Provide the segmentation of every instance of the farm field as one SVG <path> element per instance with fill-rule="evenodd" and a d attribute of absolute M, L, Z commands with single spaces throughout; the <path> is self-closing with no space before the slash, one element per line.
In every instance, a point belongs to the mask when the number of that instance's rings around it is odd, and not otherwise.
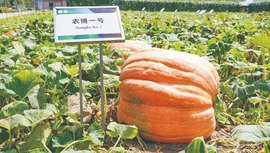
<path fill-rule="evenodd" d="M 116 116 L 119 93 L 121 66 L 124 62 L 123 50 L 107 50 L 109 43 L 103 44 L 104 64 L 104 73 L 106 113 L 106 122 L 107 128 L 105 133 L 101 127 L 100 108 L 100 97 L 99 51 L 98 44 L 82 44 L 83 93 L 85 97 L 86 118 L 84 124 L 80 124 L 79 117 L 70 112 L 69 101 L 71 97 L 76 99 L 76 94 L 79 90 L 77 45 L 54 44 L 53 16 L 51 11 L 40 11 L 29 15 L 0 20 L 0 152 L 51 152 L 55 153 L 80 152 L 177 152 L 184 151 L 188 144 L 171 144 L 150 142 L 140 139 L 138 129 L 133 126 L 127 126 L 116 123 Z M 270 63 L 269 59 L 270 47 L 270 13 L 263 12 L 257 13 L 244 13 L 208 12 L 201 14 L 194 12 L 157 12 L 135 11 L 121 11 L 121 14 L 126 40 L 138 40 L 143 41 L 153 47 L 191 53 L 205 58 L 214 65 L 220 77 L 220 87 L 214 103 L 215 117 L 217 124 L 216 130 L 211 137 L 205 140 L 197 139 L 202 144 L 201 148 L 208 148 L 208 152 L 269 152 L 270 129 L 269 125 L 270 117 Z M 242 125 L 249 125 L 240 127 L 240 132 L 234 129 Z"/>

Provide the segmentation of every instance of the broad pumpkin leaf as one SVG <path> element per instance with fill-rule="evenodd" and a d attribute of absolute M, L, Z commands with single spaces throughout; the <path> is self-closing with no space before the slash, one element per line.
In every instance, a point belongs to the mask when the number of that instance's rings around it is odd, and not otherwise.
<path fill-rule="evenodd" d="M 49 71 L 51 70 L 48 70 L 52 68 L 49 68 L 47 63 L 44 63 L 40 65 L 33 70 L 36 72 L 38 72 L 46 76 L 48 76 L 49 75 Z"/>
<path fill-rule="evenodd" d="M 88 125 L 86 124 L 78 124 L 76 125 L 69 126 L 70 131 L 75 134 L 75 138 L 76 140 L 80 139 L 84 137 L 83 133 L 84 134 L 83 130 L 84 132 L 84 127 Z"/>
<path fill-rule="evenodd" d="M 22 71 L 14 75 L 12 81 L 8 84 L 8 88 L 12 90 L 22 99 L 28 96 L 28 95 L 32 88 L 39 84 L 42 81 L 39 78 L 38 74 L 36 72 L 32 72 L 27 70 L 23 71 Z"/>
<path fill-rule="evenodd" d="M 71 134 L 67 133 L 63 132 L 65 133 L 62 133 L 52 138 L 52 146 L 55 148 L 64 148 L 68 145 L 73 141 L 72 136 Z"/>
<path fill-rule="evenodd" d="M 10 82 L 12 80 L 12 76 L 10 74 L 4 73 L 0 73 L 0 80 L 2 80 L 6 83 Z"/>
<path fill-rule="evenodd" d="M 258 142 L 263 142 L 270 141 L 270 126 L 252 125 L 240 125 L 236 127 L 232 130 L 232 135 L 234 139 L 234 140 L 239 141 Z"/>
<path fill-rule="evenodd" d="M 12 90 L 8 89 L 6 89 L 6 86 L 2 83 L 0 83 L 0 96 L 4 97 L 8 97 L 14 95 L 16 95 Z"/>
<path fill-rule="evenodd" d="M 232 48 L 229 52 L 235 56 L 239 59 L 244 57 L 245 53 L 245 52 L 238 48 Z"/>
<path fill-rule="evenodd" d="M 14 49 L 17 51 L 15 53 L 19 55 L 23 55 L 25 51 L 25 49 L 23 45 L 19 42 L 18 41 L 14 41 L 12 42 Z"/>
<path fill-rule="evenodd" d="M 243 62 L 237 62 L 239 61 L 235 62 L 234 67 L 234 68 L 245 69 L 249 68 L 248 64 L 247 64 Z"/>
<path fill-rule="evenodd" d="M 44 94 L 45 90 L 42 86 L 41 88 L 39 84 L 35 86 L 27 93 L 27 96 L 29 100 L 30 105 L 34 108 L 40 109 L 44 107 L 46 102 L 46 98 Z"/>
<path fill-rule="evenodd" d="M 54 116 L 54 112 L 48 111 L 50 110 L 47 110 L 43 109 L 45 110 L 35 109 L 31 109 L 29 110 L 25 110 L 24 112 L 25 118 L 26 118 L 30 121 L 33 126 L 34 126 L 42 121 L 46 119 L 48 119 Z"/>
<path fill-rule="evenodd" d="M 50 69 L 51 68 L 56 72 L 62 72 L 62 71 L 68 74 L 69 72 L 69 71 L 65 65 L 64 65 L 60 62 L 54 62 L 56 63 L 49 64 Z"/>
<path fill-rule="evenodd" d="M 32 150 L 41 149 L 46 147 L 49 142 L 51 138 L 52 132 L 49 121 L 46 123 L 37 125 L 31 132 L 29 137 L 26 141 L 22 142 L 21 142 L 17 145 L 18 147 L 18 151 L 21 152 L 28 152 Z"/>
<path fill-rule="evenodd" d="M 61 47 L 61 52 L 70 53 L 76 53 L 78 50 L 76 46 L 66 46 L 62 48 Z"/>
<path fill-rule="evenodd" d="M 67 68 L 69 73 L 73 79 L 73 77 L 76 77 L 79 73 L 79 69 L 78 65 L 71 65 L 73 66 L 66 65 Z"/>
<path fill-rule="evenodd" d="M 19 153 L 15 150 L 17 149 L 11 148 L 13 149 L 2 152 L 0 153 Z"/>
<path fill-rule="evenodd" d="M 117 153 L 128 153 L 131 152 L 122 147 L 111 147 L 108 152 Z"/>
<path fill-rule="evenodd" d="M 0 47 L 0 54 L 4 54 L 8 51 L 7 47 L 3 44 L 1 42 Z"/>
<path fill-rule="evenodd" d="M 246 96 L 252 95 L 255 91 L 255 89 L 254 85 L 249 85 L 242 83 L 238 83 L 240 84 L 235 84 L 234 87 L 234 96 L 241 98 L 241 99 L 245 97 Z"/>
<path fill-rule="evenodd" d="M 5 117 L 4 113 L 2 112 L 0 112 L 0 119 L 4 119 Z"/>
<path fill-rule="evenodd" d="M 104 142 L 105 137 L 102 127 L 97 123 L 95 122 L 91 124 L 88 129 L 88 134 L 87 138 L 94 144 L 92 145 L 98 146 L 102 146 Z"/>
<path fill-rule="evenodd" d="M 0 144 L 1 144 L 7 140 L 9 139 L 9 134 L 6 129 L 0 128 Z"/>
<path fill-rule="evenodd" d="M 26 153 L 51 153 L 47 150 L 45 149 L 47 148 L 38 148 L 31 150 L 28 152 Z M 16 153 L 17 153 L 17 152 L 16 151 Z"/>
<path fill-rule="evenodd" d="M 105 132 L 111 137 L 120 137 L 124 139 L 132 139 L 136 137 L 138 133 L 138 128 L 134 125 L 129 125 L 119 124 L 115 122 L 111 122 L 107 127 L 108 130 Z"/>
<path fill-rule="evenodd" d="M 6 116 L 11 116 L 17 114 L 22 114 L 24 111 L 29 109 L 29 108 L 28 104 L 22 101 L 16 101 L 18 102 L 13 102 L 4 106 L 1 110 L 2 110 L 2 111 L 5 115 Z"/>
<path fill-rule="evenodd" d="M 34 50 L 37 44 L 35 43 L 37 42 L 35 42 L 30 39 L 24 39 L 24 42 L 25 46 L 31 50 Z"/>
<path fill-rule="evenodd" d="M 259 97 L 251 97 L 247 99 L 249 100 L 248 101 L 254 105 L 258 104 L 259 102 L 263 101 L 263 99 Z"/>
<path fill-rule="evenodd" d="M 95 151 L 83 150 L 77 150 L 69 149 L 61 152 L 62 153 L 97 153 Z"/>
<path fill-rule="evenodd" d="M 45 103 L 45 108 L 44 109 L 49 112 L 50 112 L 51 115 L 58 113 L 58 110 L 55 105 L 47 103 L 46 105 Z"/>
<path fill-rule="evenodd" d="M 15 62 L 11 59 L 9 58 L 1 58 L 1 63 L 9 67 L 14 67 L 15 66 Z M 18 57 L 20 57 L 19 54 Z"/>
<path fill-rule="evenodd" d="M 190 143 L 185 149 L 186 150 L 184 150 L 179 153 L 217 153 L 217 148 L 213 146 L 207 145 L 206 145 L 204 140 L 203 137 L 196 137 L 198 138 L 194 138 Z"/>
<path fill-rule="evenodd" d="M 254 85 L 255 89 L 263 91 L 267 91 L 270 92 L 270 81 L 263 80 L 259 80 L 255 82 Z"/>
<path fill-rule="evenodd" d="M 270 62 L 264 66 L 267 68 L 270 69 Z"/>
<path fill-rule="evenodd" d="M 29 127 L 31 126 L 31 122 L 22 115 L 20 114 L 16 114 L 8 118 L 2 119 L 0 121 L 0 127 L 7 129 L 9 131 L 13 129 L 13 128 L 20 127 Z"/>
<path fill-rule="evenodd" d="M 91 144 L 90 140 L 86 139 L 79 139 L 81 140 L 76 140 L 76 142 L 73 146 L 73 148 L 77 150 L 81 150 L 88 149 Z"/>
<path fill-rule="evenodd" d="M 270 41 L 270 36 L 266 35 L 268 34 L 262 33 L 258 35 L 253 37 L 251 40 L 252 42 L 259 46 L 264 47 L 268 49 L 270 49 L 270 43 L 269 39 Z"/>

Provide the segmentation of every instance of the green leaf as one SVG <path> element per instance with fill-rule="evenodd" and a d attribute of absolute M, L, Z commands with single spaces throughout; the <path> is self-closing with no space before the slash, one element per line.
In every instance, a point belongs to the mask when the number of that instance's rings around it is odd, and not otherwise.
<path fill-rule="evenodd" d="M 9 134 L 5 129 L 1 128 L 0 129 L 0 144 L 1 144 L 7 140 L 9 139 Z"/>
<path fill-rule="evenodd" d="M 60 153 L 97 153 L 95 151 L 83 150 L 77 150 L 70 149 L 66 150 Z"/>
<path fill-rule="evenodd" d="M 270 141 L 270 126 L 251 125 L 250 125 L 242 125 L 235 127 L 232 132 L 232 134 L 233 138 L 237 141 L 241 141 L 256 142 L 263 142 Z"/>
<path fill-rule="evenodd" d="M 254 86 L 256 90 L 267 91 L 269 92 L 270 90 L 270 82 L 268 81 L 263 80 L 259 80 L 255 82 Z"/>
<path fill-rule="evenodd" d="M 266 35 L 268 34 L 262 33 L 258 35 L 253 37 L 251 40 L 252 40 L 252 42 L 259 46 L 264 47 L 268 49 L 270 49 L 270 43 L 269 39 L 270 41 L 270 36 Z"/>
<path fill-rule="evenodd" d="M 13 149 L 2 152 L 0 153 L 19 153 L 15 150 L 17 149 L 11 148 Z"/>
<path fill-rule="evenodd" d="M 241 84 L 237 84 L 233 87 L 235 88 L 234 92 L 234 96 L 241 98 L 241 99 L 247 96 L 254 94 L 255 90 L 255 89 L 254 85 L 247 85 L 243 83 Z"/>
<path fill-rule="evenodd" d="M 2 119 L 0 121 L 0 127 L 7 129 L 9 131 L 13 129 L 13 128 L 20 127 L 27 127 L 31 126 L 31 125 L 30 121 L 23 116 L 24 115 L 18 114 L 16 114 L 8 118 Z"/>
<path fill-rule="evenodd" d="M 52 146 L 55 148 L 64 148 L 73 141 L 72 139 L 72 135 L 68 133 L 62 133 L 52 138 Z"/>
<path fill-rule="evenodd" d="M 22 99 L 26 97 L 31 89 L 33 88 L 41 82 L 41 81 L 38 76 L 37 73 L 26 70 L 24 71 L 22 71 L 14 75 L 12 81 L 8 84 L 8 88 L 12 90 Z"/>
<path fill-rule="evenodd" d="M 0 80 L 2 80 L 6 83 L 10 82 L 12 80 L 12 76 L 9 74 L 4 73 L 0 73 Z"/>
<path fill-rule="evenodd" d="M 51 115 L 58 113 L 58 111 L 55 105 L 47 103 L 46 105 L 45 103 L 45 110 L 49 112 L 50 112 Z"/>
<path fill-rule="evenodd" d="M 238 48 L 232 48 L 229 52 L 235 56 L 239 58 L 239 59 L 244 57 L 245 52 L 241 50 Z"/>
<path fill-rule="evenodd" d="M 216 147 L 211 145 L 206 145 L 208 152 L 209 153 L 218 153 L 218 151 Z"/>
<path fill-rule="evenodd" d="M 76 53 L 78 51 L 77 47 L 71 46 L 66 46 L 60 50 L 63 52 L 68 53 Z"/>
<path fill-rule="evenodd" d="M 81 140 L 76 140 L 76 142 L 73 146 L 74 149 L 79 150 L 89 149 L 89 147 L 91 144 L 90 140 L 86 139 L 79 139 Z"/>
<path fill-rule="evenodd" d="M 238 61 L 234 64 L 234 68 L 245 69 L 247 69 L 249 67 L 246 63 L 242 62 L 238 62 Z"/>
<path fill-rule="evenodd" d="M 134 125 L 129 125 L 119 124 L 115 122 L 111 122 L 108 126 L 107 129 L 109 129 L 105 132 L 111 137 L 119 137 L 119 136 L 124 139 L 132 139 L 136 137 L 138 133 L 138 128 Z"/>
<path fill-rule="evenodd" d="M 26 110 L 30 108 L 28 107 L 27 103 L 20 101 L 16 101 L 18 102 L 13 102 L 4 106 L 1 110 L 2 110 L 6 117 L 7 116 L 11 116 L 15 114 L 21 114 Z"/>
<path fill-rule="evenodd" d="M 204 139 L 202 137 L 198 137 L 198 138 L 193 139 L 191 142 L 184 151 L 180 152 L 183 153 L 208 153 Z"/>
<path fill-rule="evenodd" d="M 24 42 L 25 46 L 29 48 L 30 50 L 34 50 L 36 46 L 36 43 L 30 39 L 25 39 Z"/>
<path fill-rule="evenodd" d="M 25 110 L 24 112 L 25 116 L 32 124 L 34 126 L 42 121 L 46 119 L 48 119 L 52 117 L 54 117 L 54 112 L 52 112 L 49 110 L 42 110 L 36 109 L 33 109 L 29 110 Z"/>
<path fill-rule="evenodd" d="M 38 72 L 46 76 L 50 75 L 49 74 L 50 68 L 49 68 L 47 63 L 44 63 L 40 65 L 35 69 L 33 70 L 36 72 Z"/>
<path fill-rule="evenodd" d="M 6 89 L 5 85 L 2 83 L 0 83 L 0 96 L 4 97 L 8 97 L 14 95 L 16 95 L 12 90 L 8 89 Z"/>
<path fill-rule="evenodd" d="M 21 55 L 23 55 L 25 51 L 25 49 L 21 43 L 17 41 L 13 41 L 12 43 L 15 50 L 16 50 L 16 54 Z"/>
<path fill-rule="evenodd" d="M 3 64 L 8 66 L 9 67 L 14 67 L 15 65 L 15 63 L 12 59 L 8 58 L 2 58 L 1 60 Z M 18 57 L 19 57 L 19 56 L 18 55 Z"/>
<path fill-rule="evenodd" d="M 184 150 L 179 153 L 216 153 L 218 152 L 216 147 L 210 145 L 206 145 L 204 140 L 203 137 L 196 137 L 198 138 L 194 138 L 190 143 L 185 150 Z"/>
<path fill-rule="evenodd" d="M 47 144 L 49 143 L 52 133 L 50 132 L 52 132 L 49 121 L 48 123 L 40 124 L 33 129 L 30 134 L 29 138 L 25 141 L 18 144 L 18 151 L 21 152 L 28 152 L 32 150 L 35 150 L 41 148 L 47 148 Z"/>
<path fill-rule="evenodd" d="M 70 74 L 72 78 L 77 76 L 79 72 L 79 68 L 78 65 L 71 65 L 73 66 L 66 65 L 67 68 L 69 73 Z"/>
<path fill-rule="evenodd" d="M 29 100 L 30 105 L 34 108 L 40 109 L 44 107 L 46 102 L 46 98 L 44 94 L 45 90 L 42 86 L 41 88 L 39 84 L 35 86 L 27 93 L 27 96 Z"/>
<path fill-rule="evenodd" d="M 71 126 L 71 130 L 74 134 L 75 132 L 75 139 L 77 140 L 83 138 L 84 131 L 83 133 L 84 129 L 84 127 L 88 124 L 77 124 L 79 125 L 75 125 Z"/>
<path fill-rule="evenodd" d="M 54 62 L 56 63 L 49 64 L 49 67 L 53 69 L 55 72 L 59 72 L 63 71 L 64 72 L 69 73 L 69 72 L 65 65 L 64 65 L 60 62 Z"/>
<path fill-rule="evenodd" d="M 116 153 L 127 153 L 131 152 L 122 147 L 111 147 L 108 152 L 111 153 L 109 152 Z"/>
<path fill-rule="evenodd" d="M 91 124 L 88 129 L 88 138 L 93 144 L 93 145 L 97 146 L 101 146 L 103 145 L 105 136 L 102 128 L 98 123 L 95 122 Z"/>
<path fill-rule="evenodd" d="M 263 102 L 263 99 L 259 97 L 252 97 L 248 98 L 248 101 L 254 105 L 255 105 L 261 102 L 262 100 Z"/>

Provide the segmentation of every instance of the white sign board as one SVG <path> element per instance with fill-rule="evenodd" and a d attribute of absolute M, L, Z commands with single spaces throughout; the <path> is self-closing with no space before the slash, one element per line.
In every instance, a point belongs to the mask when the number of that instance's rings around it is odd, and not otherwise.
<path fill-rule="evenodd" d="M 125 39 L 120 15 L 118 6 L 101 6 L 99 7 L 56 7 L 52 10 L 54 10 L 54 30 L 55 42 L 58 43 L 95 42 L 101 42 L 120 41 L 124 41 Z"/>

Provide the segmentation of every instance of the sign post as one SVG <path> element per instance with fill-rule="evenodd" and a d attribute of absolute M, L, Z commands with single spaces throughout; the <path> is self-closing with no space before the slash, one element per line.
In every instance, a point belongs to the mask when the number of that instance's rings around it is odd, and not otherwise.
<path fill-rule="evenodd" d="M 78 44 L 79 71 L 80 97 L 80 119 L 81 123 L 83 122 L 82 115 L 83 108 L 82 95 L 82 72 L 81 61 L 82 63 L 81 54 L 81 43 L 99 43 L 100 55 L 100 75 L 101 97 L 101 110 L 102 124 L 103 130 L 105 127 L 105 123 L 104 100 L 104 93 L 103 70 L 103 63 L 102 42 L 121 42 L 125 41 L 125 39 L 121 21 L 121 18 L 118 6 L 100 6 L 98 7 L 56 7 L 53 9 L 54 15 L 54 29 L 55 43 L 61 43 Z"/>
<path fill-rule="evenodd" d="M 83 107 L 82 92 L 82 69 L 81 62 L 82 64 L 81 49 L 81 44 L 78 44 L 78 55 L 79 71 L 79 88 L 80 104 L 80 119 L 82 125 L 83 122 Z"/>

